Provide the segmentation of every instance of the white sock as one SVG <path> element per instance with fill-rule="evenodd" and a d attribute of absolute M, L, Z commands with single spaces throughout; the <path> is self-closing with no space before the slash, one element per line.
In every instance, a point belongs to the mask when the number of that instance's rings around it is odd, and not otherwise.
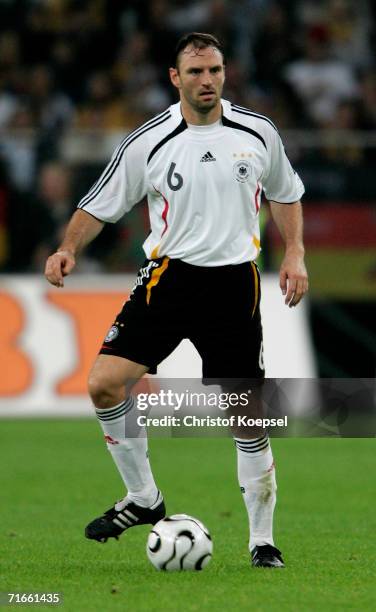
<path fill-rule="evenodd" d="M 250 532 L 249 549 L 252 550 L 255 546 L 269 544 L 274 546 L 273 535 L 273 514 L 276 501 L 276 490 L 277 490 L 273 457 L 268 437 L 266 434 L 260 438 L 247 440 L 241 439 L 234 439 L 237 450 L 238 478 L 249 518 Z"/>
<path fill-rule="evenodd" d="M 137 411 L 134 404 L 134 398 L 130 396 L 127 400 L 109 409 L 96 409 L 96 414 L 105 436 L 107 446 L 126 486 L 128 492 L 126 498 L 146 508 L 153 505 L 159 494 L 152 473 L 149 461 L 146 429 L 137 425 Z"/>

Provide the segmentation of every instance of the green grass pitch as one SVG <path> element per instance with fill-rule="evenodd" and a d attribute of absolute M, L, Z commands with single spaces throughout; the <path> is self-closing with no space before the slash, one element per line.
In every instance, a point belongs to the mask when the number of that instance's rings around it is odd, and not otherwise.
<path fill-rule="evenodd" d="M 185 512 L 200 518 L 210 529 L 215 544 L 212 563 L 202 572 L 165 573 L 156 571 L 147 561 L 145 550 L 148 526 L 130 530 L 119 540 L 103 545 L 84 539 L 83 526 L 122 496 L 122 485 L 103 442 L 99 427 L 94 420 L 1 421 L 1 483 L 0 592 L 62 592 L 65 601 L 58 609 L 75 612 L 88 611 L 237 611 L 376 610 L 375 483 L 376 448 L 374 439 L 274 439 L 273 446 L 278 472 L 279 493 L 275 519 L 275 541 L 284 553 L 286 568 L 282 570 L 255 569 L 250 567 L 247 546 L 248 532 L 246 514 L 236 480 L 235 452 L 230 438 L 152 439 L 150 445 L 152 464 L 157 481 L 164 492 L 169 513 Z"/>

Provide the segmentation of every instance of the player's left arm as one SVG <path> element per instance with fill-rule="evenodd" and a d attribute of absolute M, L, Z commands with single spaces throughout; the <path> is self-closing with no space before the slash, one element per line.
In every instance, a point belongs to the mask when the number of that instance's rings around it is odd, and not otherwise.
<path fill-rule="evenodd" d="M 302 206 L 300 201 L 289 204 L 283 204 L 270 200 L 271 213 L 285 244 L 285 254 L 280 269 L 280 285 L 283 295 L 285 295 L 285 304 L 291 307 L 295 306 L 300 302 L 304 295 L 308 290 L 308 276 L 304 260 L 303 227 L 303 221 Z"/>

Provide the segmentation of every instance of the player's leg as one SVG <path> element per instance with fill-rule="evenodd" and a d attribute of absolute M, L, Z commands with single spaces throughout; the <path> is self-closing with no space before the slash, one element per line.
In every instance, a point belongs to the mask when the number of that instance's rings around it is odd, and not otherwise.
<path fill-rule="evenodd" d="M 218 299 L 215 289 L 211 292 L 212 299 L 207 295 L 207 312 L 211 315 L 201 327 L 200 333 L 192 339 L 203 360 L 203 373 L 204 381 L 219 380 L 224 390 L 233 391 L 235 385 L 239 393 L 251 389 L 248 406 L 232 408 L 232 414 L 254 418 L 262 416 L 261 385 L 264 375 L 262 348 L 262 329 L 260 311 L 260 285 L 258 271 L 254 265 L 244 264 L 230 268 L 228 279 L 226 270 L 221 270 L 221 282 L 232 289 L 223 297 L 220 309 L 216 306 Z M 233 432 L 237 455 L 237 467 L 239 483 L 248 515 L 250 528 L 249 546 L 253 565 L 269 567 L 283 567 L 280 551 L 274 546 L 273 535 L 273 515 L 276 502 L 276 487 L 275 467 L 270 442 L 267 434 L 264 430 L 245 427 L 236 427 Z"/>
<path fill-rule="evenodd" d="M 147 436 L 145 427 L 138 426 L 137 421 L 138 415 L 134 399 L 131 394 L 131 387 L 147 372 L 148 368 L 121 357 L 101 354 L 97 358 L 89 376 L 89 392 L 96 410 L 96 414 L 105 436 L 107 445 L 127 489 L 129 499 L 142 506 L 148 507 L 155 501 L 158 493 L 151 471 L 147 454 Z"/>
<path fill-rule="evenodd" d="M 248 516 L 250 533 L 249 538 L 249 548 L 253 565 L 267 567 L 284 567 L 280 551 L 274 546 L 273 531 L 273 520 L 277 491 L 275 467 L 270 441 L 267 432 L 259 427 L 245 426 L 237 424 L 243 420 L 263 418 L 262 389 L 262 381 L 252 378 L 246 378 L 242 383 L 237 379 L 233 379 L 233 385 L 227 377 L 220 386 L 224 392 L 235 393 L 239 396 L 243 394 L 248 397 L 248 404 L 229 407 L 228 412 L 230 416 L 235 416 L 235 425 L 231 428 L 236 449 L 238 481 Z"/>
<path fill-rule="evenodd" d="M 251 428 L 237 428 L 233 433 L 237 456 L 237 465 L 238 481 L 248 515 L 250 532 L 249 545 L 253 565 L 268 567 L 284 567 L 280 551 L 274 546 L 273 531 L 273 518 L 276 501 L 277 486 L 276 481 L 275 466 L 270 441 L 266 430 L 253 432 Z M 252 391 L 252 410 L 241 410 L 247 414 L 251 414 L 253 418 L 262 418 L 263 413 L 261 396 L 262 392 L 261 388 L 256 386 Z"/>
<path fill-rule="evenodd" d="M 147 372 L 155 373 L 158 364 L 172 352 L 183 338 L 176 320 L 176 313 L 180 310 L 175 308 L 174 297 L 175 278 L 173 266 L 169 267 L 168 257 L 152 261 L 147 260 L 139 272 L 136 283 L 129 300 L 125 303 L 122 310 L 117 316 L 105 339 L 89 377 L 89 391 L 96 409 L 97 416 L 106 438 L 108 448 L 127 488 L 127 496 L 101 517 L 88 525 L 86 532 L 87 537 L 103 541 L 112 536 L 117 536 L 128 527 L 146 522 L 154 523 L 164 516 L 165 510 L 162 497 L 155 484 L 148 458 L 146 429 L 137 425 L 137 411 L 131 395 L 132 385 Z"/>
<path fill-rule="evenodd" d="M 131 394 L 132 387 L 146 372 L 148 368 L 124 358 L 111 355 L 98 355 L 89 377 L 89 392 L 95 407 L 97 417 L 104 433 L 107 446 L 119 471 L 127 490 L 127 495 L 105 514 L 91 522 L 87 527 L 85 533 L 88 538 L 104 542 L 110 537 L 118 537 L 126 528 L 145 523 L 153 524 L 165 516 L 164 500 L 155 483 L 149 461 L 146 428 L 138 426 L 137 419 L 138 415 L 134 399 Z"/>

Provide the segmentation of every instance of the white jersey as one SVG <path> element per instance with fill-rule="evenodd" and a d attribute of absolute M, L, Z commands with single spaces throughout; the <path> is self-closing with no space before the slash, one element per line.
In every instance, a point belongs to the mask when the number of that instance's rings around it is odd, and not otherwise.
<path fill-rule="evenodd" d="M 269 119 L 222 99 L 223 114 L 220 121 L 207 126 L 188 126 L 181 113 L 179 102 L 128 135 L 116 150 L 110 162 L 99 179 L 84 198 L 79 202 L 78 207 L 105 222 L 116 222 L 146 195 L 148 202 L 151 230 L 143 246 L 146 256 L 151 259 L 166 256 L 200 266 L 220 266 L 254 260 L 260 251 L 259 215 L 262 191 L 267 199 L 286 204 L 298 201 L 304 192 L 304 186 L 289 162 L 277 130 Z"/>

